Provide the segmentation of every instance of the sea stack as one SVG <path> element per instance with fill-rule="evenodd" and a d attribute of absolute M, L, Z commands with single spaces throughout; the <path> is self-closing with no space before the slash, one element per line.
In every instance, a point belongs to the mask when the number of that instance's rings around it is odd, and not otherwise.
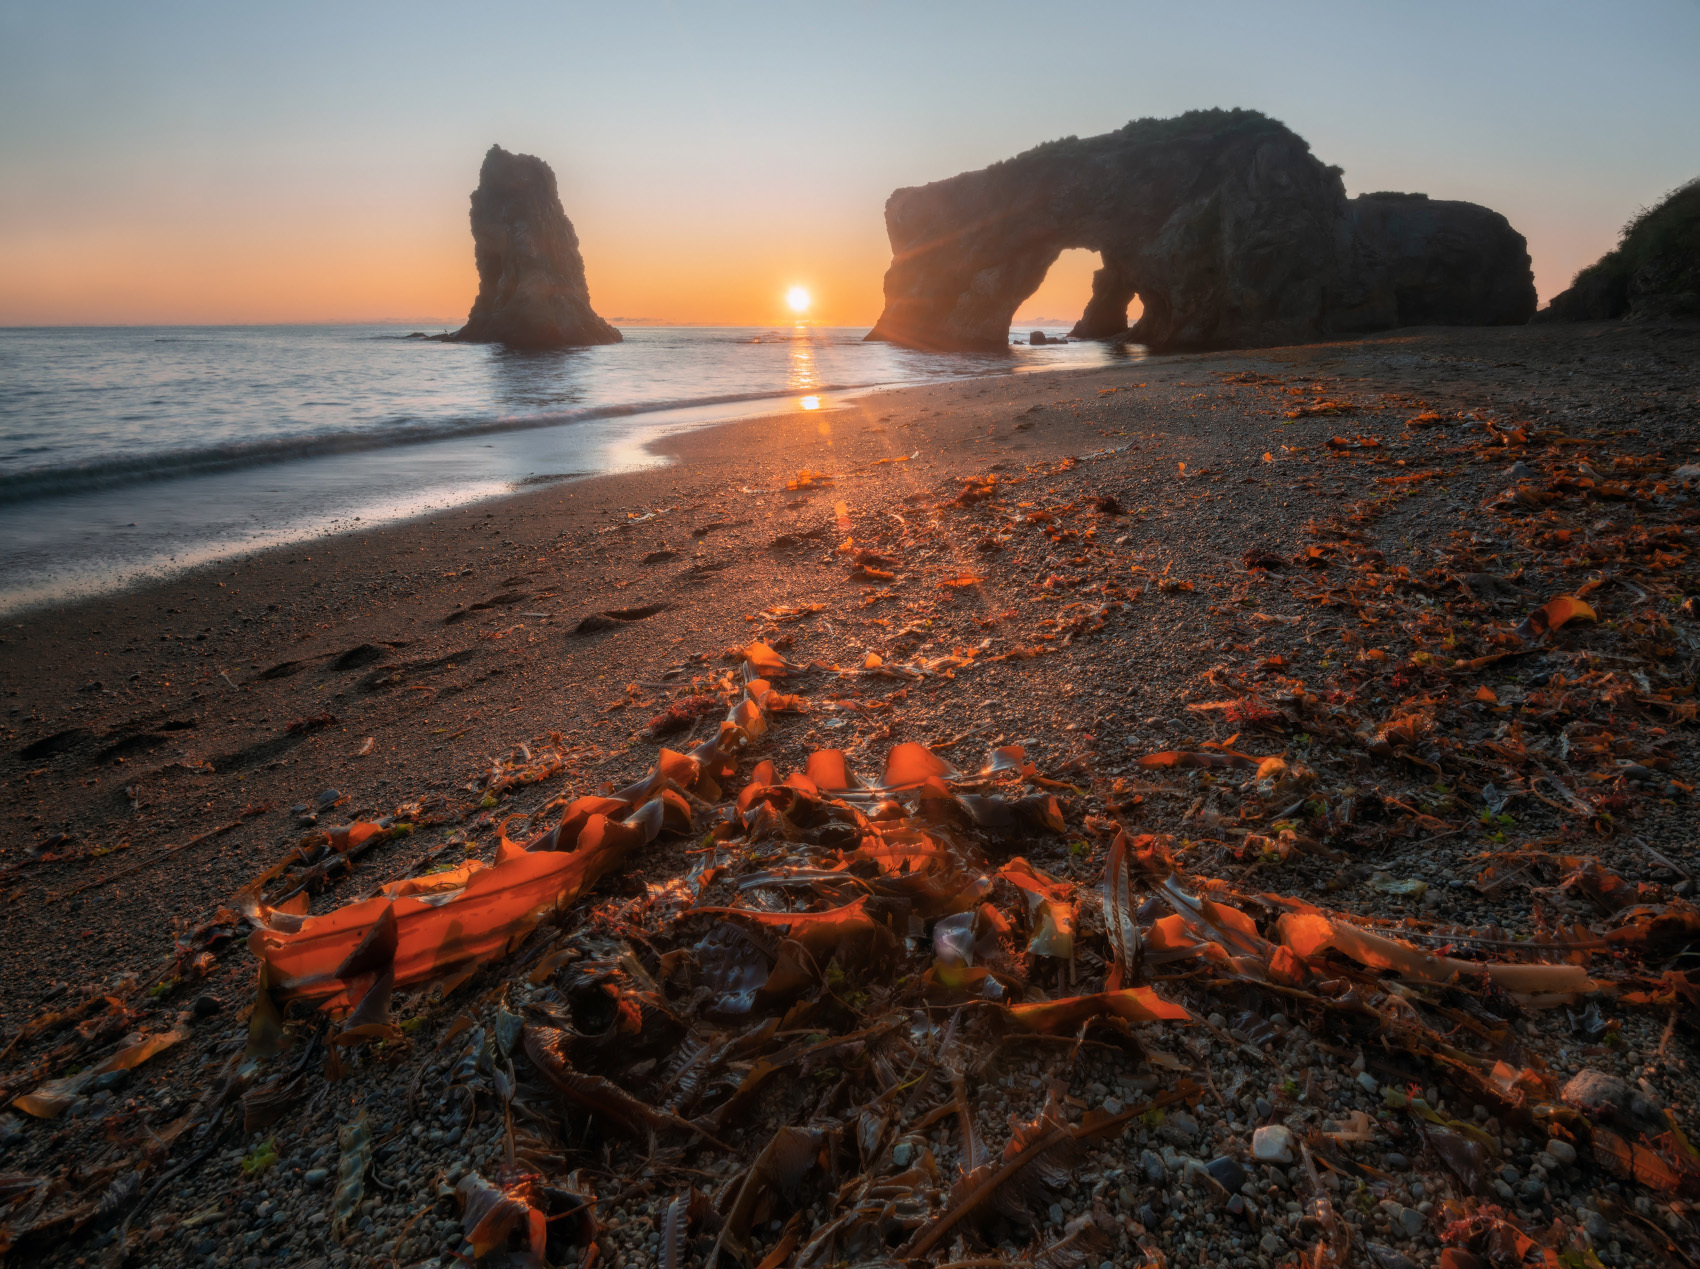
<path fill-rule="evenodd" d="M 478 187 L 472 192 L 470 218 L 480 286 L 466 325 L 449 338 L 455 342 L 500 343 L 518 349 L 549 349 L 621 342 L 621 334 L 592 310 L 578 238 L 561 205 L 552 168 L 538 157 L 511 153 L 494 144 L 484 157 Z"/>
<path fill-rule="evenodd" d="M 1103 136 L 1053 141 L 981 170 L 893 193 L 885 206 L 893 259 L 885 279 L 885 309 L 869 338 L 928 348 L 1003 348 L 1017 307 L 1037 289 L 1062 250 L 1082 247 L 1102 254 L 1090 301 L 1072 335 L 1135 342 L 1163 351 L 1264 346 L 1416 324 L 1474 325 L 1522 324 L 1535 312 L 1535 291 L 1525 241 L 1500 214 L 1475 205 L 1397 193 L 1346 198 L 1340 171 L 1317 160 L 1304 140 L 1276 120 L 1250 110 L 1206 110 L 1167 119 L 1143 119 Z M 1126 311 L 1137 294 L 1144 314 L 1130 331 Z"/>

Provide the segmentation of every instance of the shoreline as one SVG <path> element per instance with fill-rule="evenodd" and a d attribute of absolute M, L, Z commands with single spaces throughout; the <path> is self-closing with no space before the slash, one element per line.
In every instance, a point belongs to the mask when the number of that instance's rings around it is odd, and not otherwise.
<path fill-rule="evenodd" d="M 163 580 L 184 568 L 183 558 L 199 563 L 233 560 L 268 547 L 301 545 L 362 519 L 367 524 L 397 523 L 565 477 L 620 470 L 647 462 L 646 440 L 671 431 L 762 417 L 826 399 L 919 386 L 897 378 L 858 384 L 853 375 L 829 384 L 578 407 L 574 409 L 417 422 L 388 428 L 353 427 L 299 436 L 279 436 L 148 455 L 114 456 L 73 468 L 13 473 L 0 483 L 0 536 L 10 537 L 14 547 L 0 598 L 0 619 Z M 940 375 L 922 384 L 962 381 L 1024 372 L 1014 361 L 1001 373 L 978 366 L 927 367 Z M 896 365 L 868 365 L 862 370 L 901 371 Z"/>

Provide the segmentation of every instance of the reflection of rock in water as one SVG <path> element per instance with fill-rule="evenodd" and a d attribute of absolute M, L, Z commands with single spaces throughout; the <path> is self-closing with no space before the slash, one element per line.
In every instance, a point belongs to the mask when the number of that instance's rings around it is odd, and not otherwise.
<path fill-rule="evenodd" d="M 1316 160 L 1301 137 L 1258 112 L 1211 110 L 1167 120 L 1140 120 L 1105 136 L 1052 142 L 982 170 L 892 194 L 885 210 L 894 259 L 885 279 L 886 308 L 869 338 L 933 348 L 1003 347 L 1016 309 L 1039 285 L 1062 250 L 1081 247 L 1101 253 L 1091 300 L 1072 334 L 1084 338 L 1124 337 L 1161 350 L 1264 345 L 1409 324 L 1520 324 L 1534 312 L 1535 292 L 1524 240 L 1501 215 L 1471 204 L 1430 200 L 1421 195 L 1375 194 L 1347 200 L 1339 171 Z M 1135 294 L 1145 305 L 1141 320 L 1128 332 L 1126 312 Z"/>
<path fill-rule="evenodd" d="M 592 310 L 577 236 L 560 203 L 555 178 L 548 164 L 533 156 L 513 154 L 493 145 L 483 161 L 479 185 L 471 197 L 471 221 L 480 286 L 466 325 L 449 338 L 462 342 L 500 342 L 516 348 L 555 348 L 621 342 L 622 335 Z"/>

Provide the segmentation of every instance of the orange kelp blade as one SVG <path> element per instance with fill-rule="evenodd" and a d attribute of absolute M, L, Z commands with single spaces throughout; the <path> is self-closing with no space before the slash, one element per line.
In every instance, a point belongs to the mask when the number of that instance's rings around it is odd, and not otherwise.
<path fill-rule="evenodd" d="M 894 747 L 888 755 L 881 783 L 882 790 L 893 791 L 917 787 L 930 780 L 941 779 L 957 774 L 956 768 L 923 745 L 906 741 Z"/>
<path fill-rule="evenodd" d="M 267 964 L 268 980 L 279 1001 L 298 998 L 322 1001 L 329 1009 L 345 1008 L 354 1002 L 339 972 L 387 914 L 396 923 L 395 986 L 403 987 L 469 969 L 505 953 L 546 915 L 581 895 L 621 862 L 630 850 L 654 838 L 661 826 L 665 805 L 657 799 L 623 822 L 596 815 L 588 818 L 575 851 L 523 853 L 473 873 L 460 893 L 447 898 L 413 896 L 392 901 L 384 895 L 319 916 L 301 918 L 293 931 L 261 927 L 250 937 L 250 949 Z"/>
<path fill-rule="evenodd" d="M 1527 642 L 1532 642 L 1561 627 L 1571 620 L 1597 621 L 1597 616 L 1593 608 L 1581 599 L 1571 596 L 1561 596 L 1547 602 L 1533 612 L 1515 630 L 1517 636 Z"/>
<path fill-rule="evenodd" d="M 1500 988 L 1522 996 L 1538 996 L 1549 993 L 1571 995 L 1598 990 L 1599 985 L 1592 980 L 1583 966 L 1568 964 L 1539 964 L 1465 961 L 1435 956 L 1412 946 L 1316 913 L 1283 913 L 1277 922 L 1280 939 L 1302 960 L 1332 948 L 1370 969 L 1392 970 L 1406 977 L 1443 984 L 1460 975 L 1486 975 Z"/>
<path fill-rule="evenodd" d="M 1064 1034 L 1073 1032 L 1088 1019 L 1110 1016 L 1137 1023 L 1161 1021 L 1188 1021 L 1192 1016 L 1184 1006 L 1163 1000 L 1149 987 L 1136 987 L 1066 998 L 1055 1001 L 1006 1006 L 1003 1014 L 1016 1027 L 1025 1031 L 1047 1034 Z"/>
<path fill-rule="evenodd" d="M 1188 769 L 1195 768 L 1230 768 L 1253 769 L 1257 767 L 1257 761 L 1244 755 L 1179 751 L 1162 751 L 1141 757 L 1137 760 L 1140 767 L 1149 769 L 1162 768 Z"/>

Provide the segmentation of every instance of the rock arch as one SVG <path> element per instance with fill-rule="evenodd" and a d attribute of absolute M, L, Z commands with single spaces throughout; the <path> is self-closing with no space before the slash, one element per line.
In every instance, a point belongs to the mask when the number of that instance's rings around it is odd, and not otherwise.
<path fill-rule="evenodd" d="M 1089 338 L 1124 338 L 1164 350 L 1270 345 L 1408 323 L 1521 324 L 1534 311 L 1535 293 L 1524 241 L 1499 214 L 1469 204 L 1431 201 L 1418 194 L 1345 197 L 1340 170 L 1320 163 L 1298 135 L 1259 112 L 1210 110 L 1166 120 L 1143 119 L 1102 137 L 1054 141 L 987 168 L 892 194 L 885 211 L 894 258 L 885 278 L 886 307 L 869 338 L 928 348 L 986 348 L 1006 346 L 1011 317 L 1064 249 L 1099 251 L 1103 262 L 1076 333 Z M 1128 331 L 1124 313 L 1135 294 L 1145 306 L 1139 322 Z"/>

